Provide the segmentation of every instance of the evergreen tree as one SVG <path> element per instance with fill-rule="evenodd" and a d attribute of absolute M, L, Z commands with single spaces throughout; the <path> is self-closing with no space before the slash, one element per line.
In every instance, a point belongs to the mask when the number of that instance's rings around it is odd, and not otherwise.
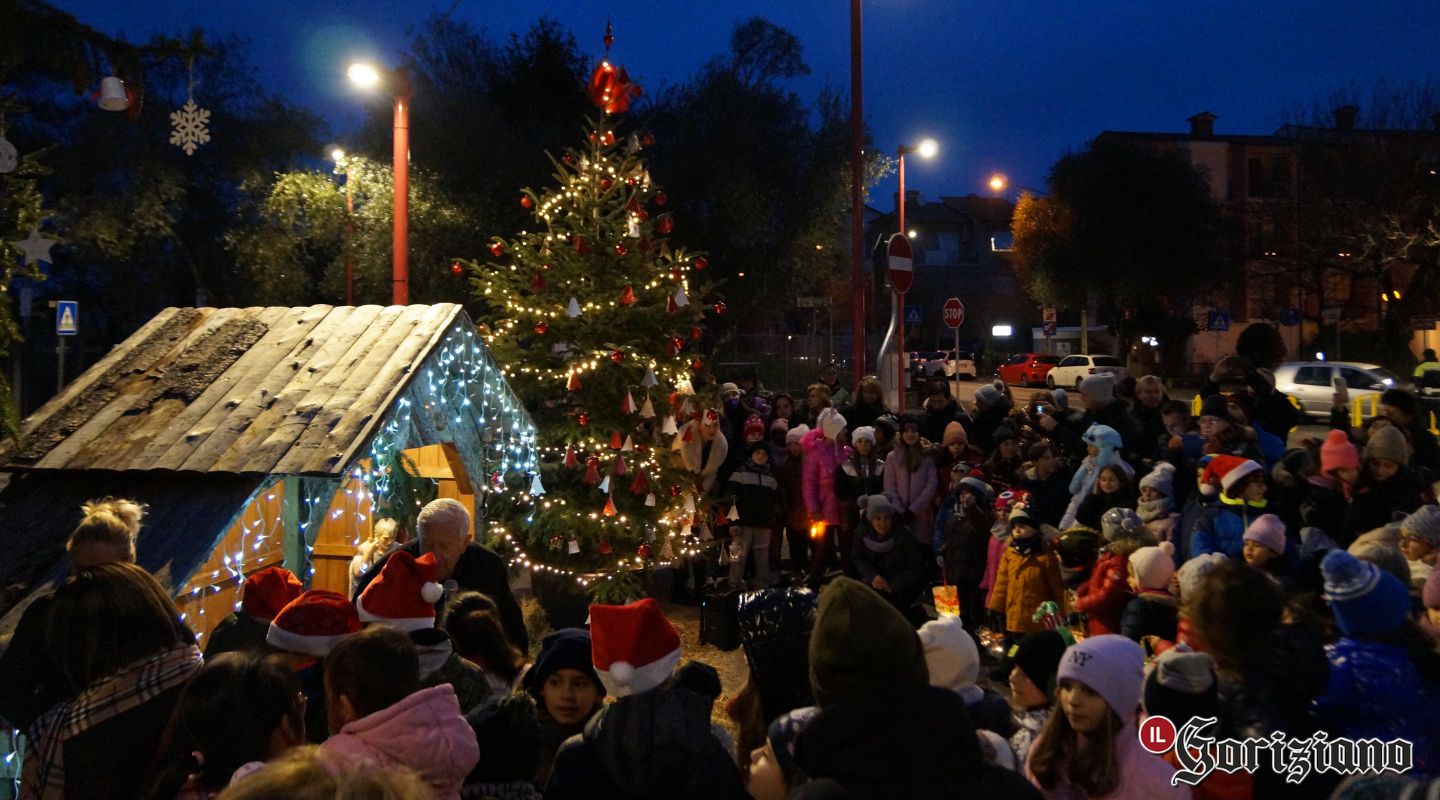
<path fill-rule="evenodd" d="M 563 572 L 609 574 L 591 592 L 612 597 L 634 588 L 623 580 L 627 569 L 654 557 L 667 561 L 692 549 L 709 513 L 699 481 L 670 446 L 696 445 L 698 423 L 686 423 L 714 413 L 714 396 L 693 397 L 691 377 L 706 366 L 692 347 L 701 338 L 707 288 L 698 284 L 707 261 L 668 240 L 675 226 L 664 193 L 652 181 L 640 154 L 654 139 L 646 132 L 624 130 L 615 117 L 638 91 L 619 68 L 603 62 L 591 80 L 591 97 L 602 113 L 589 121 L 587 141 L 553 159 L 555 185 L 540 191 L 525 189 L 519 203 L 533 214 L 536 227 L 490 242 L 488 263 L 469 262 L 484 338 L 517 395 L 525 401 L 540 436 L 539 486 L 519 487 L 520 505 L 488 511 L 535 563 Z"/>

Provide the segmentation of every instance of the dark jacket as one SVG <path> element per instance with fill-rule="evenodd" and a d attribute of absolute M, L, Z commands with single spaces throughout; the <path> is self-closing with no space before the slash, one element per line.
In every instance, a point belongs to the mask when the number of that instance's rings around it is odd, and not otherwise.
<path fill-rule="evenodd" d="M 930 686 L 871 696 L 823 709 L 798 736 L 794 753 L 798 766 L 811 780 L 792 790 L 791 799 L 839 798 L 960 800 L 964 798 L 986 798 L 994 800 L 1038 800 L 1042 796 L 1020 774 L 985 763 L 971 720 L 958 693 Z"/>
<path fill-rule="evenodd" d="M 848 429 L 852 431 L 860 427 L 871 426 L 877 418 L 891 412 L 883 402 L 875 405 L 866 404 L 857 400 L 856 402 L 839 408 L 839 412 L 846 420 Z"/>
<path fill-rule="evenodd" d="M 927 399 L 919 416 L 919 430 L 921 437 L 933 443 L 942 443 L 944 431 L 950 422 L 958 421 L 970 432 L 972 421 L 957 401 L 952 398 L 948 404 L 932 407 Z"/>
<path fill-rule="evenodd" d="M 876 457 L 872 452 L 872 457 L 865 459 L 853 453 L 837 466 L 834 483 L 836 493 L 842 501 L 854 505 L 859 497 L 884 493 L 884 458 Z"/>
<path fill-rule="evenodd" d="M 1156 636 L 1168 641 L 1175 641 L 1178 618 L 1178 606 L 1176 598 L 1168 592 L 1145 591 L 1134 596 L 1127 602 L 1121 622 L 1121 634 L 1137 642 L 1148 636 Z"/>
<path fill-rule="evenodd" d="M 1093 411 L 1087 411 L 1082 417 L 1077 430 L 1082 435 L 1093 423 L 1110 427 L 1119 433 L 1122 441 L 1121 455 L 1128 460 L 1134 457 L 1141 448 L 1142 443 L 1139 437 L 1134 418 L 1130 414 L 1127 404 L 1123 399 L 1117 397 L 1103 408 Z M 1146 441 L 1145 448 L 1150 445 Z"/>
<path fill-rule="evenodd" d="M 604 707 L 586 726 L 582 735 L 568 739 L 556 754 L 550 779 L 543 792 L 547 800 L 569 800 L 573 798 L 615 799 L 708 798 L 744 800 L 749 797 L 740 774 L 728 753 L 711 731 L 710 717 L 713 700 L 671 680 L 651 691 L 622 698 Z"/>
<path fill-rule="evenodd" d="M 868 585 L 877 576 L 883 577 L 890 586 L 889 599 L 898 604 L 913 601 L 925 578 L 930 557 L 926 550 L 897 519 L 892 521 L 891 534 L 884 542 L 874 538 L 868 524 L 862 526 L 862 535 L 857 535 L 853 545 L 851 559 L 860 581 Z"/>
<path fill-rule="evenodd" d="M 45 631 L 53 594 L 46 593 L 37 597 L 22 613 L 11 639 L 0 659 L 0 718 L 15 729 L 27 731 L 39 716 L 70 696 L 59 677 L 60 672 L 49 656 Z"/>
<path fill-rule="evenodd" d="M 270 621 L 238 611 L 226 617 L 211 633 L 205 646 L 204 657 L 208 660 L 214 658 L 223 653 L 253 650 L 265 646 Z"/>
<path fill-rule="evenodd" d="M 521 609 L 510 588 L 505 562 L 494 552 L 474 542 L 470 542 L 458 561 L 451 576 L 458 586 L 458 591 L 477 591 L 486 594 L 497 604 L 504 630 L 511 643 L 524 652 L 528 652 L 529 640 Z M 402 550 L 417 558 L 421 554 L 418 539 L 407 543 L 388 554 L 357 580 L 352 600 L 358 599 L 359 595 L 380 571 L 393 553 Z M 436 604 L 437 616 L 448 598 L 443 597 Z"/>
<path fill-rule="evenodd" d="M 1058 525 L 1064 514 L 1072 497 L 1069 487 L 1070 476 L 1065 470 L 1057 468 L 1048 479 L 1041 479 L 1036 476 L 1034 468 L 1023 470 L 1018 486 L 1031 494 L 1027 509 L 1029 516 L 1039 524 Z"/>
<path fill-rule="evenodd" d="M 1434 775 L 1440 768 L 1440 687 L 1424 679 L 1406 650 L 1398 646 L 1377 641 L 1343 638 L 1327 647 L 1330 669 L 1326 692 L 1316 701 L 1315 709 L 1323 727 L 1331 736 L 1355 739 L 1377 738 L 1383 741 L 1405 739 L 1413 744 L 1415 769 L 1418 773 Z"/>
<path fill-rule="evenodd" d="M 983 450 L 988 455 L 994 450 L 994 437 L 996 430 L 1007 423 L 1013 405 L 1010 401 L 1003 399 L 995 407 L 987 408 L 975 414 L 973 423 L 967 431 L 969 442 Z"/>
<path fill-rule="evenodd" d="M 769 466 L 759 467 L 747 459 L 730 477 L 727 486 L 734 495 L 738 516 L 738 524 L 742 526 L 768 529 L 772 528 L 781 517 L 782 506 L 778 479 Z"/>
<path fill-rule="evenodd" d="M 952 492 L 941 505 L 937 515 L 932 544 L 935 553 L 943 558 L 945 575 L 947 582 L 963 586 L 976 586 L 985 575 L 988 550 L 994 518 L 983 505 L 967 512 L 959 504 L 957 493 Z"/>
<path fill-rule="evenodd" d="M 1357 487 L 1344 519 L 1343 529 L 1350 540 L 1364 533 L 1393 523 L 1419 508 L 1427 492 L 1419 477 L 1407 467 L 1403 467 L 1387 481 L 1378 482 L 1365 478 Z"/>
<path fill-rule="evenodd" d="M 1075 519 L 1076 523 L 1098 531 L 1101 530 L 1101 520 L 1105 512 L 1115 508 L 1135 509 L 1136 501 L 1133 491 L 1121 491 L 1113 493 L 1106 493 L 1094 492 L 1084 498 L 1077 509 Z"/>

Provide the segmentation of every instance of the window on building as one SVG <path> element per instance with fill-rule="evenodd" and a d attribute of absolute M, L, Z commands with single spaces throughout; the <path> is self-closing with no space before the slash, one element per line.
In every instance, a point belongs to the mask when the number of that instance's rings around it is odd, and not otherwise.
<path fill-rule="evenodd" d="M 1290 197 L 1291 175 L 1290 159 L 1288 155 L 1275 155 L 1273 156 L 1253 156 L 1248 159 L 1247 171 L 1248 194 L 1249 198 L 1266 199 Z"/>

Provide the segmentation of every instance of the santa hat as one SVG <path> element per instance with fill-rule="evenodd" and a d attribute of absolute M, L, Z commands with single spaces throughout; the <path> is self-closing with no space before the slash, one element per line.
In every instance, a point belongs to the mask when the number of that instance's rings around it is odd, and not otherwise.
<path fill-rule="evenodd" d="M 590 612 L 593 664 L 601 682 L 609 693 L 618 698 L 645 693 L 657 687 L 670 677 L 680 660 L 681 648 L 678 634 L 653 598 L 647 598 L 625 605 L 591 605 Z"/>
<path fill-rule="evenodd" d="M 366 622 L 380 622 L 406 632 L 434 627 L 435 619 L 434 604 L 443 596 L 443 587 L 437 581 L 438 565 L 434 555 L 429 553 L 416 558 L 406 551 L 401 550 L 393 553 L 385 562 L 380 572 L 361 594 L 356 604 L 360 619 Z"/>
<path fill-rule="evenodd" d="M 1166 588 L 1176 569 L 1173 557 L 1175 550 L 1174 545 L 1167 541 L 1158 545 L 1139 548 L 1129 558 L 1130 567 L 1140 589 L 1162 590 Z"/>
<path fill-rule="evenodd" d="M 1275 514 L 1264 514 L 1255 519 L 1247 528 L 1243 535 L 1243 541 L 1254 541 L 1278 554 L 1284 554 L 1286 547 L 1286 536 L 1284 522 Z"/>
<path fill-rule="evenodd" d="M 328 590 L 313 589 L 304 592 L 281 609 L 271 623 L 266 636 L 266 644 L 283 651 L 323 658 L 342 640 L 361 629 L 362 625 L 354 605 L 342 595 Z"/>
<path fill-rule="evenodd" d="M 303 585 L 290 570 L 277 566 L 273 566 L 261 570 L 247 577 L 243 585 L 241 611 L 251 616 L 268 621 L 274 619 L 281 609 L 301 595 L 304 590 Z"/>
<path fill-rule="evenodd" d="M 746 420 L 743 429 L 743 437 L 747 439 L 752 436 L 764 437 L 765 433 L 765 425 L 759 414 L 751 414 Z"/>
<path fill-rule="evenodd" d="M 1263 471 L 1261 465 L 1252 460 L 1231 455 L 1219 454 L 1212 457 L 1204 469 L 1202 477 L 1205 484 L 1211 484 L 1218 479 L 1224 494 L 1231 495 L 1232 488 L 1237 488 L 1249 474 Z"/>

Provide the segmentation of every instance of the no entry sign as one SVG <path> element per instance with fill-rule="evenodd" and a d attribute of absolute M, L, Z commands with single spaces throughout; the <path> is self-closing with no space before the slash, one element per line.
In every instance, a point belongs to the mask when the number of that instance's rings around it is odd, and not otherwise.
<path fill-rule="evenodd" d="M 942 316 L 947 326 L 952 329 L 958 329 L 963 323 L 965 319 L 965 308 L 961 300 L 955 297 L 951 297 L 944 303 Z"/>
<path fill-rule="evenodd" d="M 887 251 L 888 255 L 888 273 L 892 286 L 897 293 L 904 294 L 911 288 L 913 277 L 913 262 L 911 245 L 907 236 L 901 233 L 897 233 L 892 235 L 888 241 Z"/>

